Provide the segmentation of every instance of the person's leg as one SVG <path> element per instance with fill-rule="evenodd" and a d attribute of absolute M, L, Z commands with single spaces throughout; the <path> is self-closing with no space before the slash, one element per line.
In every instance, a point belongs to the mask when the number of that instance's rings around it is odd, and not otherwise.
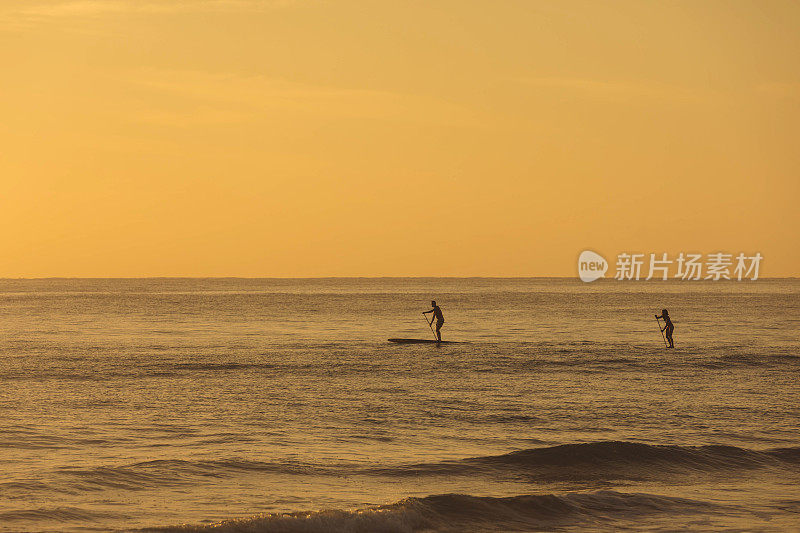
<path fill-rule="evenodd" d="M 443 324 L 442 322 L 437 322 L 436 331 L 437 338 L 440 343 L 441 341 L 441 328 Z"/>
<path fill-rule="evenodd" d="M 667 331 L 666 336 L 669 343 L 669 348 L 674 348 L 674 344 L 672 335 L 673 333 L 673 329 L 675 328 L 667 328 Z"/>

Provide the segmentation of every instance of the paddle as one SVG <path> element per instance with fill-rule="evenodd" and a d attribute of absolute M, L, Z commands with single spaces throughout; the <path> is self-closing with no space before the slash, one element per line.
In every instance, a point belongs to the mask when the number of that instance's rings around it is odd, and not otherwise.
<path fill-rule="evenodd" d="M 662 335 L 662 337 L 665 343 L 665 347 L 669 347 L 668 341 L 667 341 L 663 330 L 660 325 L 660 321 L 657 314 L 655 317 L 657 321 L 659 329 Z"/>
<path fill-rule="evenodd" d="M 438 338 L 436 334 L 436 333 L 432 327 L 432 321 L 431 319 L 430 323 L 425 315 L 425 313 L 421 313 L 423 314 L 423 317 L 428 324 L 430 329 L 431 330 L 434 337 L 437 341 L 438 343 Z"/>

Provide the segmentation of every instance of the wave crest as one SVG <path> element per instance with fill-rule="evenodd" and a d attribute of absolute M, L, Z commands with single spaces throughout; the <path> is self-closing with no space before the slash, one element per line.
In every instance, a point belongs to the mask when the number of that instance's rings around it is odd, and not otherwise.
<path fill-rule="evenodd" d="M 800 448 L 780 448 L 758 451 L 728 446 L 697 446 L 653 445 L 631 442 L 609 441 L 527 449 L 500 455 L 476 457 L 459 460 L 394 466 L 372 467 L 347 462 L 318 464 L 295 461 L 263 461 L 234 458 L 211 460 L 155 460 L 120 466 L 79 469 L 61 468 L 59 474 L 65 477 L 70 487 L 88 491 L 114 489 L 141 490 L 154 486 L 176 486 L 195 483 L 197 479 L 234 477 L 246 471 L 268 475 L 322 475 L 357 475 L 394 477 L 452 475 L 520 478 L 527 481 L 630 480 L 651 479 L 655 476 L 707 473 L 765 468 L 789 468 L 795 471 L 800 463 Z"/>
<path fill-rule="evenodd" d="M 181 526 L 143 530 L 165 532 L 202 532 L 211 530 L 222 533 L 244 532 L 283 533 L 326 533 L 332 531 L 352 533 L 412 533 L 420 531 L 452 532 L 461 531 L 500 531 L 511 530 L 526 531 L 570 525 L 608 524 L 615 520 L 654 514 L 668 514 L 672 517 L 682 514 L 709 513 L 723 508 L 718 505 L 695 500 L 646 494 L 601 491 L 589 493 L 572 493 L 564 495 L 524 495 L 500 498 L 455 494 L 434 495 L 421 498 L 407 498 L 393 504 L 349 511 L 341 510 L 271 514 L 201 526 Z"/>
<path fill-rule="evenodd" d="M 725 469 L 749 469 L 788 466 L 800 462 L 800 448 L 783 448 L 758 451 L 729 446 L 714 445 L 698 446 L 654 445 L 632 442 L 609 441 L 581 444 L 571 444 L 523 450 L 500 455 L 470 458 L 462 460 L 412 465 L 390 469 L 381 469 L 380 472 L 398 475 L 512 473 L 517 476 L 522 476 L 551 479 L 623 479 L 645 477 L 657 472 L 659 476 L 665 472 L 713 472 Z"/>

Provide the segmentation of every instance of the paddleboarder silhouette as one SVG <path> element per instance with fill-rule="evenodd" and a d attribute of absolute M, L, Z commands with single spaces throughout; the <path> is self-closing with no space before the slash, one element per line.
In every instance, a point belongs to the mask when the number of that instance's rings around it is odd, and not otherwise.
<path fill-rule="evenodd" d="M 662 309 L 662 315 L 656 315 L 656 319 L 662 319 L 665 321 L 665 325 L 661 332 L 666 332 L 666 338 L 669 343 L 669 348 L 674 348 L 673 338 L 672 335 L 674 330 L 674 326 L 669 316 L 667 309 Z"/>
<path fill-rule="evenodd" d="M 440 308 L 436 303 L 436 301 L 431 301 L 432 309 L 427 311 L 423 312 L 423 314 L 434 313 L 428 325 L 432 324 L 434 319 L 436 319 L 436 330 L 435 330 L 438 342 L 441 342 L 441 328 L 445 321 L 444 320 L 442 312 Z"/>

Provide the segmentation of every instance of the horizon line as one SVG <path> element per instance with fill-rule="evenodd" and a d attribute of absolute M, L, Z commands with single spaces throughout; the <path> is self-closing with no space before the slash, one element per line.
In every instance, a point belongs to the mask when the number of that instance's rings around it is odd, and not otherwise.
<path fill-rule="evenodd" d="M 260 280 L 293 280 L 354 279 L 374 280 L 387 279 L 506 279 L 510 280 L 517 279 L 572 279 L 579 280 L 581 279 L 577 276 L 300 276 L 296 277 L 288 276 L 104 276 L 80 276 L 0 277 L 0 281 L 47 280 L 185 280 L 218 279 Z M 739 280 L 731 279 L 709 280 L 705 279 L 697 280 L 686 280 L 675 278 L 645 280 L 647 279 L 625 280 L 618 280 L 613 277 L 600 278 L 594 281 L 649 281 L 653 282 L 674 281 L 724 281 L 739 282 L 744 281 L 749 282 L 765 280 L 775 280 L 800 279 L 800 276 L 769 276 L 767 277 L 760 277 L 756 280 L 746 279 Z"/>

